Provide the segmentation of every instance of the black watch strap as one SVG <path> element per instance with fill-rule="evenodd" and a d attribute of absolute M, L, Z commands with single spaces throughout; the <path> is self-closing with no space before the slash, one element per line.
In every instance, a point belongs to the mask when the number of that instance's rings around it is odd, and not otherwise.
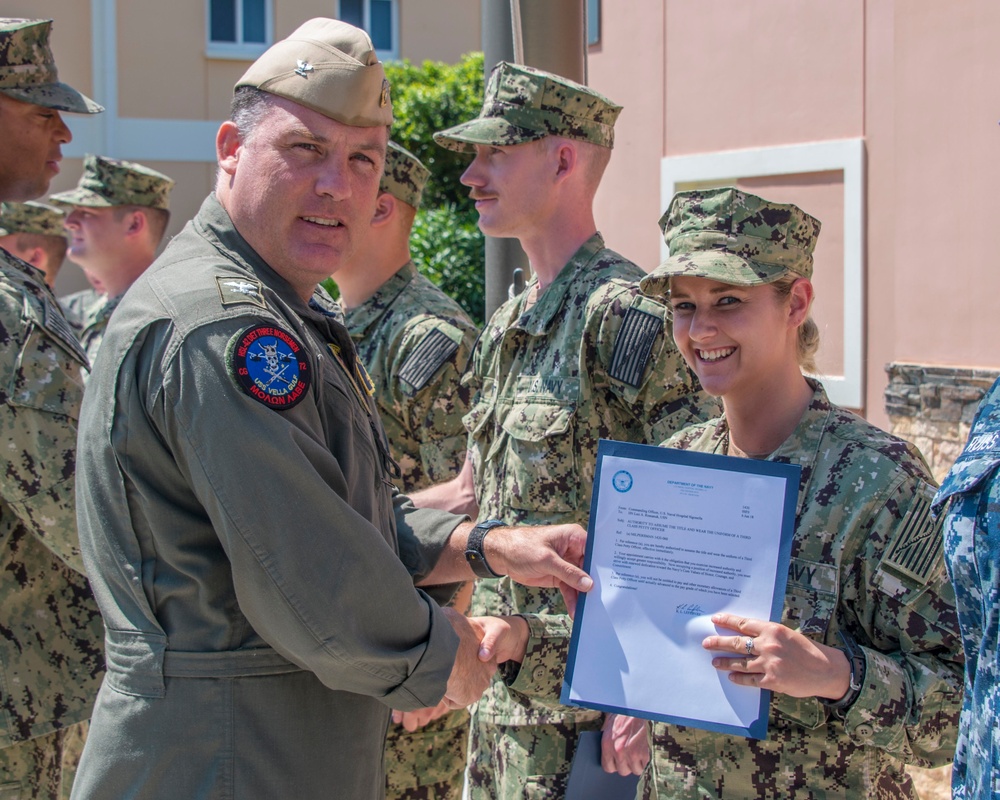
<path fill-rule="evenodd" d="M 837 632 L 845 647 L 839 648 L 844 653 L 850 666 L 849 688 L 843 697 L 834 701 L 822 700 L 823 705 L 838 716 L 842 717 L 857 699 L 860 694 L 864 684 L 866 669 L 866 658 L 863 650 L 851 635 L 843 631 Z"/>
<path fill-rule="evenodd" d="M 484 540 L 489 531 L 497 527 L 503 526 L 507 523 L 500 520 L 492 519 L 477 524 L 470 533 L 467 542 L 465 553 L 466 559 L 475 575 L 481 578 L 498 578 L 504 576 L 492 570 L 486 558 L 483 547 Z"/>

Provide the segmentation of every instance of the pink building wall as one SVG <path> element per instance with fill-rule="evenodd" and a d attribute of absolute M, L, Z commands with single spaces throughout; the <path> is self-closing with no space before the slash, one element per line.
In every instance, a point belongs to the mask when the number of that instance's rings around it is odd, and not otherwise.
<path fill-rule="evenodd" d="M 660 165 L 666 158 L 848 139 L 864 139 L 865 177 L 858 200 L 864 209 L 863 279 L 864 307 L 856 323 L 844 322 L 844 175 L 837 171 L 767 177 L 731 176 L 740 186 L 780 201 L 796 202 L 825 223 L 816 257 L 817 319 L 824 333 L 820 370 L 835 376 L 844 368 L 841 352 L 845 324 L 858 325 L 864 342 L 862 411 L 877 424 L 888 425 L 882 397 L 886 384 L 885 364 L 894 361 L 1000 368 L 993 300 L 1000 286 L 992 240 L 998 217 L 997 187 L 1000 183 L 1000 47 L 1000 4 L 990 0 L 942 3 L 937 0 L 844 0 L 834 3 L 809 3 L 798 0 L 712 0 L 632 0 L 626 4 L 604 0 L 601 42 L 589 50 L 589 82 L 626 107 L 617 126 L 616 152 L 598 198 L 598 222 L 610 244 L 648 269 L 660 261 Z"/>

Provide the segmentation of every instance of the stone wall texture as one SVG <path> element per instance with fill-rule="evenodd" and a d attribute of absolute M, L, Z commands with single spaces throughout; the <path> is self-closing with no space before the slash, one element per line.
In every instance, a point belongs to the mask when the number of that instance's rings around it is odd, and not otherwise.
<path fill-rule="evenodd" d="M 886 368 L 890 380 L 885 395 L 886 412 L 890 416 L 892 433 L 915 444 L 925 456 L 936 479 L 941 482 L 964 446 L 979 402 L 996 379 L 1000 371 L 992 369 L 949 367 L 904 363 L 890 363 Z"/>

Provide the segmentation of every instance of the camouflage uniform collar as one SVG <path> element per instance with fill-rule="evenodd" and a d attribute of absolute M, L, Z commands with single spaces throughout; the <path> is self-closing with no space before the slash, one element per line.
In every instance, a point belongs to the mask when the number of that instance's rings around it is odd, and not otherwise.
<path fill-rule="evenodd" d="M 373 325 L 382 318 L 398 297 L 417 276 L 418 272 L 413 262 L 409 261 L 395 273 L 368 299 L 356 307 L 345 311 L 345 323 L 354 335 L 365 332 Z"/>
<path fill-rule="evenodd" d="M 552 321 L 559 312 L 566 300 L 573 294 L 573 285 L 581 275 L 585 275 L 590 265 L 605 248 L 603 237 L 599 232 L 591 236 L 576 252 L 559 273 L 556 278 L 541 294 L 532 306 L 526 307 L 529 294 L 537 285 L 537 276 L 533 276 L 517 300 L 517 311 L 519 315 L 512 326 L 523 330 L 534 337 L 546 334 L 550 329 Z"/>
<path fill-rule="evenodd" d="M 311 317 L 321 316 L 319 312 L 311 310 L 287 281 L 269 266 L 236 229 L 228 213 L 213 193 L 206 198 L 193 222 L 196 231 L 212 244 L 230 261 L 245 269 L 250 275 L 258 279 L 279 296 L 282 301 L 293 308 L 300 317 Z"/>

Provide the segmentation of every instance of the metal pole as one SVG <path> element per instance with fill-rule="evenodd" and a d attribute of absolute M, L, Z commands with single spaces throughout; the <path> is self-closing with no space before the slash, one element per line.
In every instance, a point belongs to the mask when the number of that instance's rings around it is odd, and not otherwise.
<path fill-rule="evenodd" d="M 489 319 L 499 306 L 508 299 L 508 290 L 513 281 L 514 270 L 520 268 L 527 276 L 528 266 L 527 258 L 517 239 L 502 239 L 487 236 L 485 244 L 485 319 Z M 510 0 L 481 0 L 482 14 L 482 38 L 484 54 L 484 67 L 487 79 L 494 65 L 500 61 L 514 62 L 515 58 Z"/>

